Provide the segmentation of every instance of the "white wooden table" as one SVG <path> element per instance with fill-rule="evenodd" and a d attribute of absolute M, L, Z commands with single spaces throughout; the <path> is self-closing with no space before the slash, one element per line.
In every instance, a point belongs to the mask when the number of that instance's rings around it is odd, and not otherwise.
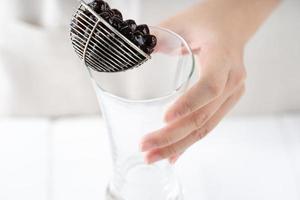
<path fill-rule="evenodd" d="M 288 115 L 231 118 L 224 120 L 212 134 L 191 148 L 178 162 L 175 167 L 184 188 L 185 199 L 194 200 L 300 200 L 300 115 Z M 100 118 L 96 117 L 89 118 L 74 118 L 53 120 L 45 119 L 0 119 L 0 200 L 104 200 L 104 191 L 106 184 L 110 177 L 111 168 L 109 148 L 103 122 Z"/>

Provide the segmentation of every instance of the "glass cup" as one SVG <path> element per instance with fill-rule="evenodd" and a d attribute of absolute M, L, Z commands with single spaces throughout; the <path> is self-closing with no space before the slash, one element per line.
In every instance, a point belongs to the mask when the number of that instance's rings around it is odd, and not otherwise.
<path fill-rule="evenodd" d="M 106 124 L 109 136 L 113 162 L 113 177 L 108 186 L 107 191 L 107 199 L 112 200 L 178 200 L 183 199 L 180 185 L 173 172 L 172 167 L 167 160 L 160 161 L 156 163 L 149 165 L 145 163 L 143 154 L 139 148 L 139 144 L 143 136 L 164 126 L 164 115 L 166 110 L 187 88 L 194 70 L 194 59 L 191 50 L 183 38 L 171 31 L 166 29 L 155 27 L 150 27 L 151 33 L 157 36 L 157 43 L 156 52 L 152 53 L 152 58 L 140 67 L 123 72 L 113 73 L 101 73 L 89 69 L 90 74 L 94 85 Z"/>

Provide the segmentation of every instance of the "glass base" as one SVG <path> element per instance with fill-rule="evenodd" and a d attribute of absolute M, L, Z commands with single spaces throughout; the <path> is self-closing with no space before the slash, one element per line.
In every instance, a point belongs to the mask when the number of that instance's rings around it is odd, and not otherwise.
<path fill-rule="evenodd" d="M 106 200 L 136 200 L 134 199 L 124 198 L 120 196 L 118 196 L 118 194 L 113 193 L 108 185 L 106 192 Z M 169 197 L 163 200 L 183 200 L 183 197 L 182 193 L 180 193 L 174 196 L 170 197 Z"/>
<path fill-rule="evenodd" d="M 143 162 L 136 163 L 127 168 L 126 172 L 121 173 L 115 173 L 114 178 L 108 186 L 106 193 L 106 199 L 109 200 L 159 200 L 182 200 L 183 197 L 180 185 L 175 177 L 171 168 L 167 162 L 163 161 L 159 163 L 152 165 L 148 165 Z"/>

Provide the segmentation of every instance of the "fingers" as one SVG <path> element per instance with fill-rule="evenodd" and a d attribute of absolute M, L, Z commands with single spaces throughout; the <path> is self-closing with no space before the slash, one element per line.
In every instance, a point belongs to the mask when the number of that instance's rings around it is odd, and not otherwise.
<path fill-rule="evenodd" d="M 182 119 L 175 121 L 169 125 L 161 129 L 147 135 L 142 139 L 141 146 L 141 151 L 146 151 L 150 150 L 154 148 L 159 148 L 170 145 L 184 138 L 191 132 L 200 128 L 218 109 L 221 105 L 226 99 L 228 97 L 222 96 L 205 106 Z"/>
<path fill-rule="evenodd" d="M 183 117 L 189 113 L 193 112 L 197 109 L 207 104 L 219 96 L 219 95 L 222 91 L 225 84 L 224 78 L 223 81 L 222 79 L 220 84 L 215 82 L 220 82 L 218 81 L 211 80 L 207 79 L 203 79 L 201 80 L 194 86 L 173 105 L 167 112 L 165 119 L 168 122 L 175 120 L 181 117 Z"/>
<path fill-rule="evenodd" d="M 172 122 L 167 126 L 161 129 L 147 135 L 142 139 L 141 146 L 141 150 L 146 151 L 150 150 L 154 148 L 159 148 L 167 146 L 177 142 L 182 139 L 186 137 L 189 133 L 202 127 L 204 123 L 211 118 L 211 117 L 219 108 L 226 100 L 226 99 L 234 93 L 236 89 L 236 87 L 240 87 L 240 83 L 237 85 L 233 86 L 237 82 L 230 81 L 230 83 L 228 82 L 224 91 L 224 94 L 214 100 L 208 104 L 185 117 Z"/>
<path fill-rule="evenodd" d="M 182 153 L 173 155 L 169 157 L 169 162 L 170 164 L 174 164 L 179 158 L 183 153 L 182 151 Z"/>
<path fill-rule="evenodd" d="M 225 88 L 228 79 L 229 69 L 224 63 L 223 57 L 216 52 L 212 51 L 213 53 L 202 52 L 200 58 L 201 68 L 201 72 L 200 80 L 185 94 L 177 100 L 173 106 L 168 110 L 164 119 L 168 122 L 175 120 L 188 114 L 206 105 L 222 94 Z"/>
<path fill-rule="evenodd" d="M 185 138 L 169 146 L 152 150 L 147 153 L 145 158 L 146 162 L 150 164 L 159 160 L 167 158 L 172 157 L 171 159 L 173 162 L 177 160 L 177 155 L 179 155 L 183 152 L 190 146 L 201 139 L 209 133 L 221 120 L 237 102 L 240 98 L 244 92 L 244 86 L 240 88 L 231 96 L 225 101 L 217 112 L 199 129 L 194 131 L 191 133 Z"/>

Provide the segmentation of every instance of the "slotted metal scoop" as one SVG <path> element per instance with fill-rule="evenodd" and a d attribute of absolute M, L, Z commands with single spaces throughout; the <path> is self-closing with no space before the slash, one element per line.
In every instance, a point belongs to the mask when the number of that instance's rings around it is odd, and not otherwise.
<path fill-rule="evenodd" d="M 70 35 L 73 46 L 80 59 L 82 59 L 86 66 L 91 68 L 99 72 L 115 72 L 124 71 L 139 66 L 152 57 L 143 51 L 113 27 L 94 11 L 84 2 L 82 0 L 71 21 L 71 26 Z"/>

